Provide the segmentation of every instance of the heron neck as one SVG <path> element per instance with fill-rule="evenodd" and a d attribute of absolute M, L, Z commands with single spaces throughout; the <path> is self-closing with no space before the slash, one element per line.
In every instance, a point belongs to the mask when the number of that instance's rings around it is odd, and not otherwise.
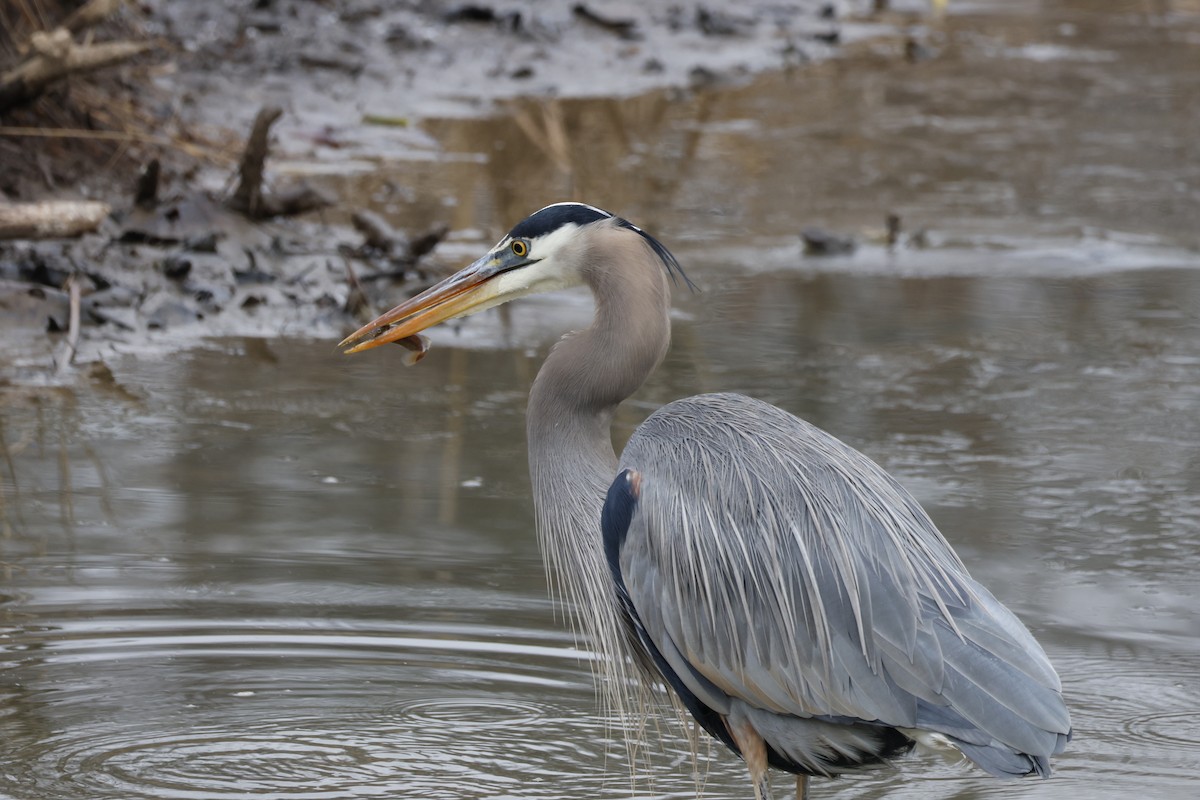
<path fill-rule="evenodd" d="M 630 684 L 625 669 L 626 655 L 637 652 L 613 587 L 604 552 L 599 520 L 607 488 L 615 476 L 617 461 L 611 439 L 611 423 L 617 406 L 640 387 L 664 357 L 669 341 L 669 298 L 664 268 L 638 235 L 604 230 L 597 235 L 605 237 L 581 262 L 590 265 L 583 278 L 594 294 L 596 309 L 591 326 L 564 338 L 553 349 L 532 385 L 527 414 L 527 433 L 538 537 L 554 594 L 564 603 L 573 629 L 598 654 L 596 662 L 609 679 L 601 681 L 607 705 L 618 710 L 625 708 L 624 694 Z"/>
<path fill-rule="evenodd" d="M 595 315 L 590 327 L 564 337 L 552 350 L 534 382 L 529 399 L 527 426 L 531 474 L 539 516 L 539 527 L 548 522 L 543 508 L 569 497 L 580 497 L 585 508 L 587 530 L 595 529 L 604 495 L 615 474 L 616 458 L 611 437 L 611 424 L 616 407 L 642 385 L 664 357 L 670 338 L 669 293 L 665 269 L 641 237 L 619 229 L 600 232 L 591 252 L 595 257 L 583 259 L 589 265 L 583 276 L 595 298 Z M 585 521 L 572 519 L 572 527 Z"/>

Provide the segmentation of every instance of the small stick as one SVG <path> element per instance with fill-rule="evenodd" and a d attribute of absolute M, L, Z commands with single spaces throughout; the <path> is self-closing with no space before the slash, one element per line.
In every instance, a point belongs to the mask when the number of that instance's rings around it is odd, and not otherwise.
<path fill-rule="evenodd" d="M 357 318 L 365 311 L 370 315 L 371 309 L 370 303 L 363 288 L 358 279 L 350 261 L 344 260 L 350 291 L 347 296 L 343 310 L 353 318 Z"/>
<path fill-rule="evenodd" d="M 274 106 L 267 106 L 258 111 L 239 166 L 239 182 L 229 202 L 229 206 L 253 218 L 260 218 L 263 206 L 263 180 L 265 168 L 265 162 L 269 149 L 269 130 L 282 114 L 282 110 Z"/>
<path fill-rule="evenodd" d="M 155 208 L 158 201 L 158 192 L 161 167 L 158 159 L 154 158 L 147 163 L 139 174 L 136 184 L 134 202 L 138 207 L 148 210 Z"/>
<path fill-rule="evenodd" d="M 71 364 L 76 354 L 80 327 L 80 319 L 81 295 L 79 282 L 73 275 L 68 281 L 69 299 L 69 311 L 68 334 L 63 353 L 58 364 L 58 372 L 64 372 Z"/>

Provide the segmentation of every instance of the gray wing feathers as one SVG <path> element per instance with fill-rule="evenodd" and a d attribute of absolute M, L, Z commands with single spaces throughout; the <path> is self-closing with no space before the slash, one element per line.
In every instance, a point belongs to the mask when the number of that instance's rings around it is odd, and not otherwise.
<path fill-rule="evenodd" d="M 646 630 L 691 689 L 719 712 L 734 697 L 772 714 L 853 719 L 944 732 L 985 749 L 998 743 L 1023 753 L 1050 755 L 1070 728 L 1057 677 L 1041 649 L 1017 619 L 970 576 L 915 500 L 876 464 L 841 442 L 779 409 L 736 395 L 705 395 L 664 406 L 640 427 L 624 451 L 621 464 L 643 474 L 642 495 L 620 556 L 623 577 Z"/>

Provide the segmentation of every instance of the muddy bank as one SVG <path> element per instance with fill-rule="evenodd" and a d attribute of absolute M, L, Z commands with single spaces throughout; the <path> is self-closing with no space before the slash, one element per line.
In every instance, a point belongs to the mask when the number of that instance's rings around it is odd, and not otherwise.
<path fill-rule="evenodd" d="M 850 15 L 866 13 L 873 4 L 802 0 L 790 2 L 703 3 L 580 2 L 576 0 L 380 3 L 372 0 L 319 4 L 259 4 L 262 8 L 246 14 L 241 4 L 227 1 L 201 4 L 154 3 L 165 34 L 184 44 L 176 85 L 201 117 L 218 113 L 243 122 L 263 100 L 283 105 L 290 113 L 294 134 L 316 124 L 345 129 L 348 122 L 397 121 L 433 116 L 474 115 L 492 110 L 499 101 L 520 96 L 629 96 L 663 86 L 691 87 L 741 74 L 798 65 L 831 54 L 842 40 L 863 36 L 871 27 L 864 21 L 849 24 Z M 265 70 L 262 79 L 247 84 L 246 73 Z"/>
<path fill-rule="evenodd" d="M 867 17 L 875 3 L 752 2 L 730 10 L 721 5 L 552 2 L 394 3 L 348 0 L 330 3 L 210 3 L 150 2 L 120 9 L 104 23 L 110 35 L 157 44 L 155 51 L 111 72 L 81 74 L 59 82 L 15 112 L 24 131 L 54 126 L 58 108 L 78 108 L 69 130 L 87 129 L 107 91 L 139 106 L 124 117 L 126 139 L 107 146 L 85 130 L 82 151 L 65 138 L 10 134 L 3 139 L 3 192 L 13 201 L 87 197 L 111 203 L 113 211 L 95 230 L 78 238 L 0 242 L 0 325 L 17 348 L 22 373 L 93 360 L 149 338 L 171 346 L 202 336 L 229 334 L 274 335 L 287 330 L 330 337 L 437 276 L 458 258 L 456 251 L 430 253 L 455 221 L 437 202 L 416 216 L 371 215 L 363 201 L 323 189 L 308 206 L 248 209 L 237 183 L 237 160 L 257 112 L 273 103 L 283 112 L 272 131 L 263 189 L 275 196 L 315 191 L 286 175 L 289 163 L 304 172 L 333 172 L 396 159 L 443 157 L 420 121 L 491 114 L 514 98 L 624 97 L 669 86 L 681 100 L 768 70 L 797 69 L 837 53 L 843 43 L 920 19 L 923 2 L 884 17 Z M 535 126 L 525 128 L 535 150 L 555 147 Z M 48 18 L 71 9 L 45 3 Z M 480 231 L 451 231 L 451 237 L 479 238 Z M 15 44 L 5 49 L 9 61 L 20 61 Z"/>

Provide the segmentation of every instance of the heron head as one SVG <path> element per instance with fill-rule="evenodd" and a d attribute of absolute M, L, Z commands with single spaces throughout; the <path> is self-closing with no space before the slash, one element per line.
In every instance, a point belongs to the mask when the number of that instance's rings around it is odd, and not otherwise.
<path fill-rule="evenodd" d="M 542 208 L 516 225 L 482 257 L 448 278 L 373 320 L 339 343 L 351 354 L 392 342 L 402 342 L 443 321 L 476 313 L 526 295 L 577 286 L 585 282 L 590 233 L 600 226 L 617 226 L 643 237 L 671 274 L 683 275 L 677 262 L 661 243 L 630 223 L 603 210 L 582 203 L 564 202 Z"/>

